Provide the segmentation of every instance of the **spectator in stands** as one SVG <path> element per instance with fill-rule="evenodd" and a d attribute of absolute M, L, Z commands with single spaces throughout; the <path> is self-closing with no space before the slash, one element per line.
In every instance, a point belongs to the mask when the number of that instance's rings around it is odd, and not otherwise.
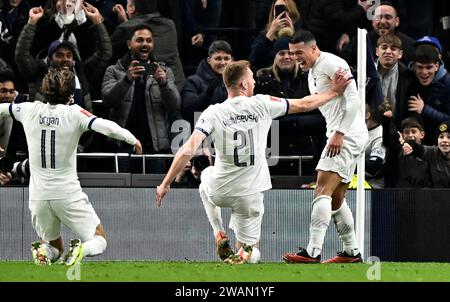
<path fill-rule="evenodd" d="M 300 18 L 300 14 L 294 1 L 292 0 L 274 0 L 271 7 L 266 28 L 256 37 L 251 46 L 251 52 L 249 56 L 249 60 L 254 70 L 258 70 L 272 65 L 274 56 L 273 55 L 273 46 L 276 39 L 284 36 L 291 37 L 295 31 L 303 27 L 302 19 Z"/>
<path fill-rule="evenodd" d="M 377 64 L 377 68 L 380 78 L 383 95 L 389 102 L 392 113 L 395 117 L 396 105 L 399 100 L 409 97 L 406 93 L 412 78 L 412 73 L 405 64 L 399 61 L 403 54 L 401 40 L 396 35 L 388 34 L 379 37 L 377 41 L 376 54 L 378 58 Z"/>
<path fill-rule="evenodd" d="M 34 59 L 30 52 L 30 48 L 35 36 L 36 25 L 44 14 L 44 10 L 40 7 L 35 7 L 30 10 L 28 23 L 24 28 L 20 36 L 18 41 L 15 55 L 18 68 L 29 84 L 30 101 L 41 98 L 38 91 L 41 86 L 42 79 L 47 72 L 49 66 L 62 66 L 73 71 L 76 76 L 76 88 L 74 98 L 75 103 L 88 110 L 92 110 L 92 106 L 90 94 L 90 83 L 95 82 L 95 77 L 102 73 L 112 56 L 112 50 L 110 40 L 106 29 L 102 23 L 102 17 L 97 9 L 88 3 L 83 3 L 83 9 L 86 15 L 96 26 L 99 40 L 97 44 L 97 50 L 87 59 L 81 60 L 78 50 L 72 42 L 59 40 L 53 41 L 46 52 L 46 57 Z M 37 35 L 36 39 L 41 38 Z"/>
<path fill-rule="evenodd" d="M 398 158 L 398 180 L 396 186 L 398 188 L 420 188 L 431 187 L 431 181 L 429 172 L 430 170 L 428 162 L 420 158 L 414 153 L 410 152 L 411 145 L 416 146 L 422 144 L 422 141 L 425 136 L 424 128 L 419 121 L 413 118 L 407 118 L 401 122 L 401 132 L 398 139 L 397 146 L 393 146 L 393 151 L 397 150 Z"/>
<path fill-rule="evenodd" d="M 378 108 L 372 109 L 366 102 L 366 109 L 365 118 L 366 124 L 369 134 L 369 138 L 365 152 L 365 174 L 366 180 L 372 188 L 384 188 L 384 172 L 383 170 L 386 157 L 386 149 L 383 143 L 382 111 Z"/>
<path fill-rule="evenodd" d="M 437 140 L 437 146 L 424 146 L 413 142 L 405 143 L 403 146 L 403 151 L 406 156 L 411 154 L 428 162 L 428 165 L 430 169 L 431 184 L 433 188 L 450 188 L 450 121 L 446 121 L 439 125 L 436 132 Z"/>
<path fill-rule="evenodd" d="M 132 34 L 133 29 L 138 25 L 145 24 L 149 26 L 154 34 L 155 46 L 153 53 L 156 60 L 164 62 L 171 68 L 175 77 L 176 86 L 181 90 L 185 79 L 182 65 L 179 56 L 177 45 L 177 37 L 175 25 L 172 20 L 162 17 L 157 10 L 157 0 L 128 0 L 126 10 L 129 20 L 120 24 L 115 30 L 111 37 L 114 53 L 114 60 L 121 58 L 128 51 L 127 46 L 127 40 Z"/>
<path fill-rule="evenodd" d="M 0 117 L 0 158 L 6 156 L 10 157 L 12 160 L 16 161 L 25 159 L 28 155 L 27 143 L 25 137 L 22 125 L 10 117 Z M 12 70 L 5 69 L 0 71 L 0 104 L 5 103 L 9 103 L 16 104 L 28 101 L 27 96 L 18 92 L 15 90 L 14 75 Z"/>
<path fill-rule="evenodd" d="M 38 55 L 42 52 L 45 52 L 50 44 L 57 39 L 70 41 L 78 48 L 82 59 L 89 57 L 95 50 L 96 44 L 91 42 L 98 40 L 97 36 L 98 28 L 87 16 L 83 8 L 87 3 L 83 4 L 83 0 L 48 0 L 44 8 L 44 14 L 35 25 L 35 36 L 37 37 L 33 42 L 30 48 L 30 52 L 33 57 Z M 33 7 L 41 7 L 37 4 L 33 4 Z"/>
<path fill-rule="evenodd" d="M 335 54 L 341 52 L 343 46 L 350 41 L 350 37 L 356 36 L 357 27 L 369 29 L 370 24 L 367 17 L 367 12 L 372 5 L 372 1 L 347 1 L 325 0 L 314 0 L 311 4 L 307 25 L 308 29 L 314 34 L 317 39 L 318 43 L 324 51 L 330 52 Z"/>
<path fill-rule="evenodd" d="M 414 54 L 414 40 L 410 37 L 397 30 L 400 22 L 396 8 L 389 1 L 382 1 L 380 6 L 376 8 L 372 22 L 373 30 L 367 33 L 373 49 L 373 53 L 375 57 L 375 45 L 377 45 L 377 41 L 380 36 L 388 34 L 394 34 L 399 37 L 402 42 L 403 53 L 401 61 L 407 65 L 413 60 Z M 351 66 L 355 67 L 357 63 L 357 38 L 355 35 L 343 49 L 342 56 L 349 64 Z"/>
<path fill-rule="evenodd" d="M 258 70 L 256 77 L 255 94 L 266 94 L 283 98 L 302 98 L 310 94 L 308 86 L 308 72 L 302 71 L 292 52 L 289 51 L 289 37 L 280 37 L 274 44 L 273 50 L 274 60 L 272 66 Z M 312 168 L 316 166 L 325 142 L 326 125 L 325 120 L 319 110 L 316 109 L 310 112 L 299 113 L 278 118 L 280 123 L 279 143 L 280 155 L 313 155 L 314 157 Z M 296 174 L 298 174 L 298 168 L 296 168 Z M 287 171 L 277 171 L 277 173 L 283 172 Z M 284 165 L 279 165 L 281 169 Z"/>
<path fill-rule="evenodd" d="M 27 91 L 26 81 L 21 77 L 14 59 L 16 44 L 21 31 L 27 22 L 28 18 L 28 12 L 30 8 L 27 0 L 5 0 L 2 8 L 0 4 L 0 57 L 15 71 L 16 87 L 17 90 L 23 92 Z"/>
<path fill-rule="evenodd" d="M 416 48 L 420 45 L 430 45 L 434 47 L 439 54 L 440 61 L 440 69 L 446 68 L 445 67 L 445 63 L 443 62 L 448 60 L 448 58 L 445 58 L 447 55 L 444 50 L 443 47 L 438 39 L 434 36 L 424 36 L 415 41 L 415 44 Z"/>
<path fill-rule="evenodd" d="M 413 71 L 415 76 L 412 85 L 412 89 L 408 99 L 400 100 L 401 104 L 399 104 L 397 110 L 398 118 L 403 119 L 409 116 L 413 116 L 423 121 L 425 133 L 433 133 L 440 123 L 450 119 L 450 76 L 445 68 L 440 68 L 441 61 L 439 55 L 434 46 L 428 45 L 420 45 L 416 50 L 413 67 Z M 434 143 L 433 137 L 429 137 L 424 140 L 425 145 L 430 145 Z"/>
<path fill-rule="evenodd" d="M 175 0 L 171 1 L 163 0 L 158 0 L 158 10 L 161 15 L 174 21 L 177 30 L 178 48 L 181 60 L 183 64 L 185 75 L 192 70 L 191 75 L 200 61 L 208 55 L 208 48 L 211 43 L 217 39 L 217 35 L 208 33 L 203 30 L 206 28 L 217 28 L 220 21 L 221 13 L 222 0 L 211 0 L 207 1 L 195 0 Z M 194 68 L 190 68 L 192 65 Z"/>
<path fill-rule="evenodd" d="M 149 26 L 142 24 L 133 29 L 128 41 L 129 52 L 114 65 L 109 66 L 106 70 L 102 86 L 103 104 L 111 109 L 110 119 L 134 133 L 141 142 L 145 154 L 166 153 L 171 153 L 169 136 L 170 124 L 168 117 L 179 111 L 181 101 L 179 93 L 176 87 L 173 72 L 165 63 L 160 61 L 156 62 L 153 56 L 154 43 L 153 34 Z M 164 161 L 150 161 L 148 170 L 153 173 L 164 173 L 166 169 Z M 120 144 L 118 151 L 132 153 L 132 148 Z M 148 70 L 143 65 L 154 66 Z M 135 172 L 132 166 L 130 171 Z"/>
<path fill-rule="evenodd" d="M 233 59 L 232 54 L 232 49 L 229 43 L 223 40 L 216 40 L 210 46 L 208 52 L 208 58 L 202 60 L 197 69 L 196 73 L 192 76 L 188 77 L 181 92 L 182 101 L 181 102 L 181 112 L 184 119 L 190 122 L 192 131 L 195 121 L 195 113 L 203 112 L 209 105 L 223 102 L 227 97 L 227 93 L 223 82 L 222 75 L 225 68 Z"/>

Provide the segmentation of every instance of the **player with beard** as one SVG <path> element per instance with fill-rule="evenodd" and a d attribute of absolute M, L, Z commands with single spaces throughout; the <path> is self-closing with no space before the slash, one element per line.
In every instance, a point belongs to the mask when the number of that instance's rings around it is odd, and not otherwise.
<path fill-rule="evenodd" d="M 154 42 L 152 29 L 143 23 L 134 28 L 127 42 L 129 51 L 124 57 L 118 60 L 116 64 L 108 67 L 105 73 L 102 86 L 103 104 L 111 109 L 109 118 L 134 133 L 141 142 L 143 146 L 144 153 L 148 154 L 163 153 L 171 153 L 169 138 L 169 117 L 175 115 L 180 106 L 181 99 L 176 86 L 173 72 L 163 61 L 155 62 L 152 54 L 154 47 Z M 165 173 L 165 162 L 158 161 L 150 161 L 147 166 L 150 173 Z M 131 147 L 119 143 L 115 151 L 132 153 Z M 130 169 L 127 165 L 124 169 Z"/>

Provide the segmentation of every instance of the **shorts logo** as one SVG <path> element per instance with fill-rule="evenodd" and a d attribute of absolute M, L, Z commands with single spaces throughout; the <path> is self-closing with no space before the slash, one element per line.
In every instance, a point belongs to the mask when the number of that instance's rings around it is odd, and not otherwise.
<path fill-rule="evenodd" d="M 439 131 L 442 132 L 446 132 L 447 128 L 447 124 L 441 124 L 439 127 Z"/>
<path fill-rule="evenodd" d="M 83 109 L 79 111 L 88 117 L 92 117 L 94 115 L 88 111 L 84 109 Z"/>

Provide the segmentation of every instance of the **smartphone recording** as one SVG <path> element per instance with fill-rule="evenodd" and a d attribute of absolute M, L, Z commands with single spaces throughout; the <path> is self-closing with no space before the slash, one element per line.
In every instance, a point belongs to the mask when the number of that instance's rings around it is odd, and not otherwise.
<path fill-rule="evenodd" d="M 154 75 L 155 72 L 158 66 L 157 63 L 152 62 L 152 63 L 141 62 L 135 65 L 137 66 L 141 66 L 145 67 L 145 72 L 144 70 L 143 75 Z"/>

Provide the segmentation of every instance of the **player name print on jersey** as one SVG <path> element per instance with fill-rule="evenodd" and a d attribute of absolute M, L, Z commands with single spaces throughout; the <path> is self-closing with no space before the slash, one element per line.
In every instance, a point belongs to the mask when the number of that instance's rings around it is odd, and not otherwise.
<path fill-rule="evenodd" d="M 43 116 L 39 115 L 39 124 L 42 125 L 50 126 L 50 125 L 54 126 L 58 126 L 59 124 L 59 118 L 57 117 L 51 117 Z"/>
<path fill-rule="evenodd" d="M 230 126 L 238 123 L 247 122 L 255 122 L 257 123 L 259 118 L 258 115 L 254 114 L 248 114 L 246 115 L 240 115 L 232 116 L 227 119 L 222 121 L 225 127 L 226 126 Z"/>

